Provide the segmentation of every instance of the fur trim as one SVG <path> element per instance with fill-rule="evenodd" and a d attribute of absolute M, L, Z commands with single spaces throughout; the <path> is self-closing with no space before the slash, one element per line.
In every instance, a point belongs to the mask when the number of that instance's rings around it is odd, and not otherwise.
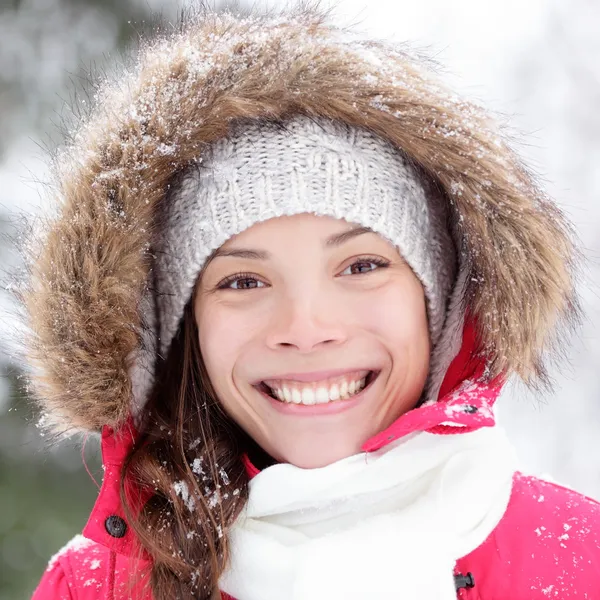
<path fill-rule="evenodd" d="M 153 237 L 159 226 L 156 219 L 174 176 L 201 158 L 204 146 L 225 135 L 233 119 L 284 119 L 296 114 L 335 119 L 368 129 L 393 143 L 442 185 L 470 267 L 465 300 L 476 320 L 481 347 L 490 357 L 489 375 L 518 373 L 528 384 L 545 379 L 546 373 L 542 359 L 560 324 L 573 322 L 579 313 L 572 277 L 576 252 L 571 229 L 558 208 L 543 194 L 483 109 L 452 94 L 438 81 L 422 58 L 412 57 L 406 49 L 365 39 L 327 23 L 327 16 L 312 8 L 276 16 L 241 18 L 204 11 L 185 20 L 180 29 L 143 43 L 136 65 L 100 89 L 91 115 L 86 118 L 56 164 L 58 216 L 50 221 L 30 267 L 31 276 L 23 297 L 31 335 L 26 345 L 33 386 L 44 407 L 70 427 L 94 430 L 124 422 L 130 404 L 132 359 L 142 343 L 144 326 L 139 306 L 150 277 Z"/>

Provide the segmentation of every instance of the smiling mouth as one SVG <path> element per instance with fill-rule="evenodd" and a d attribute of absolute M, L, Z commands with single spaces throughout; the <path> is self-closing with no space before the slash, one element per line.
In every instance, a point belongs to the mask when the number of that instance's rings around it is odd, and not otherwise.
<path fill-rule="evenodd" d="M 377 378 L 381 371 L 361 370 L 323 381 L 312 382 L 308 383 L 288 380 L 266 380 L 255 386 L 259 391 L 268 396 L 283 403 L 308 405 L 323 404 L 347 400 L 352 398 L 370 386 Z"/>

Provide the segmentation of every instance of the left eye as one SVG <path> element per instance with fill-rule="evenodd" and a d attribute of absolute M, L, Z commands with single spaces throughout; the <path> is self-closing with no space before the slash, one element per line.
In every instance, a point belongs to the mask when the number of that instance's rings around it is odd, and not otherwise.
<path fill-rule="evenodd" d="M 255 289 L 260 287 L 264 287 L 264 283 L 254 278 L 250 277 L 242 277 L 233 280 L 229 282 L 227 286 L 231 289 L 246 290 L 251 289 Z"/>
<path fill-rule="evenodd" d="M 353 263 L 346 268 L 341 274 L 344 275 L 351 275 L 367 273 L 375 270 L 386 265 L 372 260 L 360 260 Z"/>

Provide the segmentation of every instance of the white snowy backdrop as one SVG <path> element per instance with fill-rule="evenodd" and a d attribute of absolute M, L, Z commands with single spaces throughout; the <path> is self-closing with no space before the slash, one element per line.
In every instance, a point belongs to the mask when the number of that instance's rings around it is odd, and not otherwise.
<path fill-rule="evenodd" d="M 569 367 L 556 376 L 554 395 L 533 396 L 521 386 L 510 385 L 500 400 L 499 416 L 517 446 L 525 467 L 600 499 L 600 453 L 597 449 L 600 425 L 600 178 L 600 4 L 595 0 L 420 0 L 340 0 L 335 11 L 341 22 L 382 37 L 410 41 L 446 65 L 448 81 L 457 89 L 511 118 L 512 124 L 525 133 L 518 150 L 538 172 L 549 190 L 574 222 L 585 249 L 588 267 L 581 285 L 586 322 L 568 350 Z M 84 68 L 110 60 L 113 52 L 136 33 L 151 10 L 160 9 L 167 18 L 187 3 L 170 0 L 0 0 L 0 230 L 11 230 L 6 214 L 16 211 L 36 211 L 42 209 L 38 180 L 45 178 L 44 152 L 40 147 L 58 142 L 55 122 L 60 122 L 63 104 Z M 11 505 L 16 477 L 42 460 L 42 443 L 28 411 L 17 410 L 8 376 L 0 382 L 0 572 L 30 579 L 19 589 L 0 573 L 0 599 L 22 597 L 15 590 L 31 590 L 39 573 L 29 558 L 31 546 L 42 559 L 57 538 L 72 536 L 70 521 L 55 520 L 51 533 L 42 515 L 40 532 L 26 536 Z M 63 474 L 80 470 L 80 455 L 72 450 L 43 457 L 44 465 L 51 464 Z M 0 268 L 12 260 L 6 248 L 0 247 Z M 6 363 L 10 354 L 0 340 L 0 363 Z M 96 490 L 91 487 L 87 503 Z M 273 0 L 268 6 L 283 5 Z M 5 316 L 3 326 L 11 327 Z"/>

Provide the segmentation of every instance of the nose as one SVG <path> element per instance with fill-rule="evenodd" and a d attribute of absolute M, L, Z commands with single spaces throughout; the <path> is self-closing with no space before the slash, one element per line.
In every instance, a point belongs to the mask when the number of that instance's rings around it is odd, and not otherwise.
<path fill-rule="evenodd" d="M 272 349 L 292 348 L 302 353 L 309 353 L 322 346 L 343 343 L 347 337 L 345 329 L 334 306 L 320 295 L 303 297 L 281 299 L 281 304 L 272 315 L 266 340 L 267 346 Z"/>

